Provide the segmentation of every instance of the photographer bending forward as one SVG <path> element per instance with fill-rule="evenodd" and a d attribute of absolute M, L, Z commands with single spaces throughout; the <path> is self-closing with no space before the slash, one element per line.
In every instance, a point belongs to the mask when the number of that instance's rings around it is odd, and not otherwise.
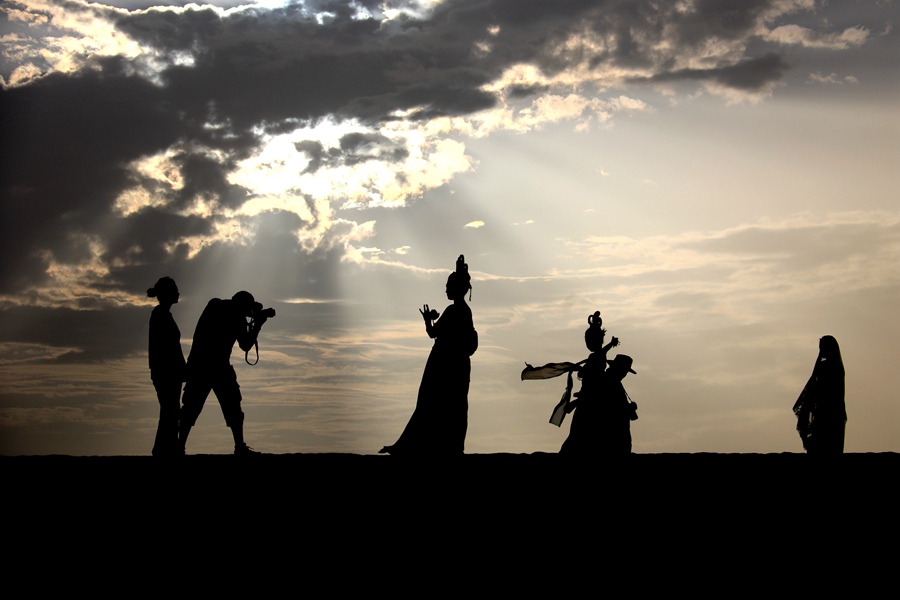
<path fill-rule="evenodd" d="M 244 415 L 241 409 L 242 397 L 234 369 L 230 363 L 231 352 L 236 341 L 241 349 L 247 352 L 255 346 L 258 334 L 264 322 L 275 314 L 273 309 L 263 309 L 261 304 L 257 303 L 249 292 L 240 291 L 229 300 L 214 298 L 209 301 L 198 322 L 194 334 L 192 347 L 187 362 L 187 380 L 183 395 L 180 415 L 179 436 L 182 452 L 185 446 L 187 438 L 200 413 L 211 390 L 215 392 L 227 425 L 231 428 L 235 445 L 234 454 L 239 455 L 259 454 L 244 443 L 243 432 Z"/>

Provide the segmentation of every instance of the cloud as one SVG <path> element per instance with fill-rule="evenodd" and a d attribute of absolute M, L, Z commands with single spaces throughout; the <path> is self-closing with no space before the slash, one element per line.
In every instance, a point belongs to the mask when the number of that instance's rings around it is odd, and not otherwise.
<path fill-rule="evenodd" d="M 788 66 L 779 54 L 769 53 L 761 57 L 745 59 L 737 63 L 715 68 L 707 68 L 703 69 L 691 68 L 668 71 L 648 77 L 635 77 L 630 80 L 636 83 L 663 83 L 681 81 L 698 81 L 707 83 L 707 89 L 713 93 L 727 97 L 731 102 L 738 102 L 744 99 L 757 101 L 763 97 L 770 95 L 773 88 L 783 78 Z"/>
<path fill-rule="evenodd" d="M 854 85 L 859 84 L 859 80 L 856 77 L 852 76 L 839 77 L 835 72 L 828 75 L 823 75 L 817 71 L 809 75 L 807 83 L 834 84 L 842 85 L 847 84 Z"/>
<path fill-rule="evenodd" d="M 822 33 L 796 25 L 784 25 L 767 32 L 765 37 L 769 40 L 788 45 L 799 45 L 810 48 L 818 48 L 836 50 L 841 50 L 862 45 L 868 39 L 869 31 L 862 27 L 847 28 L 842 33 Z"/>
<path fill-rule="evenodd" d="M 602 278 L 619 294 L 634 298 L 626 310 L 630 314 L 654 314 L 663 319 L 676 313 L 704 320 L 716 314 L 744 323 L 766 320 L 765 307 L 787 301 L 795 302 L 844 293 L 847 289 L 862 290 L 900 286 L 900 278 L 894 265 L 900 260 L 900 214 L 878 212 L 833 213 L 822 219 L 801 215 L 777 221 L 765 221 L 712 232 L 687 232 L 672 236 L 654 236 L 640 239 L 618 236 L 593 237 L 565 243 L 584 267 L 554 272 L 556 278 Z M 700 303 L 707 307 L 702 311 L 695 310 Z"/>
<path fill-rule="evenodd" d="M 340 300 L 314 299 L 315 298 L 288 298 L 280 301 L 289 304 L 323 304 L 336 303 L 343 302 Z"/>
<path fill-rule="evenodd" d="M 85 410 L 69 407 L 47 407 L 45 408 L 10 408 L 0 409 L 0 426 L 7 427 L 20 427 L 30 424 L 37 423 L 42 424 L 81 421 L 85 419 Z"/>
<path fill-rule="evenodd" d="M 0 353 L 4 357 L 0 359 L 0 365 L 20 364 L 24 363 L 50 360 L 54 360 L 63 355 L 81 351 L 77 348 L 69 347 L 48 346 L 39 344 L 15 343 L 0 343 Z"/>
<path fill-rule="evenodd" d="M 711 3 L 547 2 L 518 0 L 376 3 L 305 2 L 275 7 L 161 6 L 130 10 L 71 0 L 22 0 L 4 3 L 0 57 L 0 127 L 4 135 L 0 191 L 6 199 L 0 217 L 17 236 L 0 242 L 4 254 L 21 257 L 0 267 L 0 293 L 6 303 L 34 302 L 47 306 L 83 306 L 86 295 L 95 294 L 95 306 L 138 301 L 114 283 L 113 275 L 151 264 L 175 264 L 257 243 L 262 218 L 279 214 L 291 225 L 295 248 L 308 254 L 343 249 L 351 260 L 374 260 L 381 255 L 358 245 L 374 225 L 336 218 L 335 210 L 403 207 L 479 165 L 467 152 L 466 140 L 504 132 L 522 133 L 565 122 L 581 132 L 630 112 L 653 110 L 639 95 L 647 84 L 670 87 L 694 83 L 732 103 L 763 98 L 782 82 L 790 66 L 776 49 L 787 44 L 842 51 L 865 43 L 868 30 L 862 27 L 822 33 L 784 21 L 815 8 L 810 2 L 751 2 L 735 7 Z"/>

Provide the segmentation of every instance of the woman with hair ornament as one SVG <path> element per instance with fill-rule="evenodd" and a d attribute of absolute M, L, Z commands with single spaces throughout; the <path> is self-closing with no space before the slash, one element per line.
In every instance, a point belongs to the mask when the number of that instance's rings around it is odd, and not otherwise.
<path fill-rule="evenodd" d="M 456 270 L 447 278 L 446 295 L 452 302 L 441 315 L 426 304 L 419 311 L 424 321 L 426 332 L 435 341 L 425 367 L 419 389 L 415 409 L 399 439 L 392 445 L 383 447 L 379 452 L 394 455 L 458 455 L 463 453 L 467 428 L 468 395 L 471 367 L 470 357 L 476 351 L 478 342 L 471 311 L 465 300 L 466 294 L 471 294 L 471 279 L 464 256 L 460 255 L 456 262 Z"/>

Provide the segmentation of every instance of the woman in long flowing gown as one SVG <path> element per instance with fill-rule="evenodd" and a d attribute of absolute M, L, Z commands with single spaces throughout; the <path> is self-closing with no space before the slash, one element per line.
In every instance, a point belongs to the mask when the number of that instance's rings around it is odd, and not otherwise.
<path fill-rule="evenodd" d="M 463 453 L 467 428 L 468 393 L 471 368 L 470 356 L 477 350 L 477 334 L 474 328 L 471 310 L 464 299 L 471 288 L 470 278 L 464 258 L 461 254 L 457 261 L 455 272 L 448 277 L 446 288 L 447 298 L 453 301 L 439 318 L 437 312 L 429 309 L 427 304 L 419 311 L 424 320 L 427 334 L 435 340 L 424 370 L 418 393 L 415 409 L 399 439 L 392 445 L 383 447 L 379 452 L 395 455 L 454 455 Z"/>
<path fill-rule="evenodd" d="M 147 292 L 148 297 L 156 297 L 159 303 L 152 311 L 149 326 L 149 365 L 160 408 L 157 432 L 152 452 L 153 456 L 167 456 L 181 453 L 181 446 L 178 439 L 179 415 L 182 384 L 185 379 L 185 360 L 180 341 L 180 331 L 170 311 L 172 305 L 178 302 L 180 295 L 175 281 L 169 277 L 162 277 Z"/>
<path fill-rule="evenodd" d="M 834 336 L 826 335 L 819 340 L 819 353 L 811 376 L 794 406 L 793 410 L 798 420 L 797 427 L 802 443 L 808 454 L 826 455 L 843 454 L 843 449 L 847 416 L 845 406 L 845 373 L 839 346 Z"/>

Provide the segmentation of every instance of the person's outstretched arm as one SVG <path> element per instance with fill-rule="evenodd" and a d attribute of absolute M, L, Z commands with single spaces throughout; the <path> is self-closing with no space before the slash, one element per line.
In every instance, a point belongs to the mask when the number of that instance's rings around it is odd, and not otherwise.
<path fill-rule="evenodd" d="M 607 345 L 603 347 L 603 351 L 605 355 L 610 349 L 619 345 L 619 340 L 615 335 Z"/>

